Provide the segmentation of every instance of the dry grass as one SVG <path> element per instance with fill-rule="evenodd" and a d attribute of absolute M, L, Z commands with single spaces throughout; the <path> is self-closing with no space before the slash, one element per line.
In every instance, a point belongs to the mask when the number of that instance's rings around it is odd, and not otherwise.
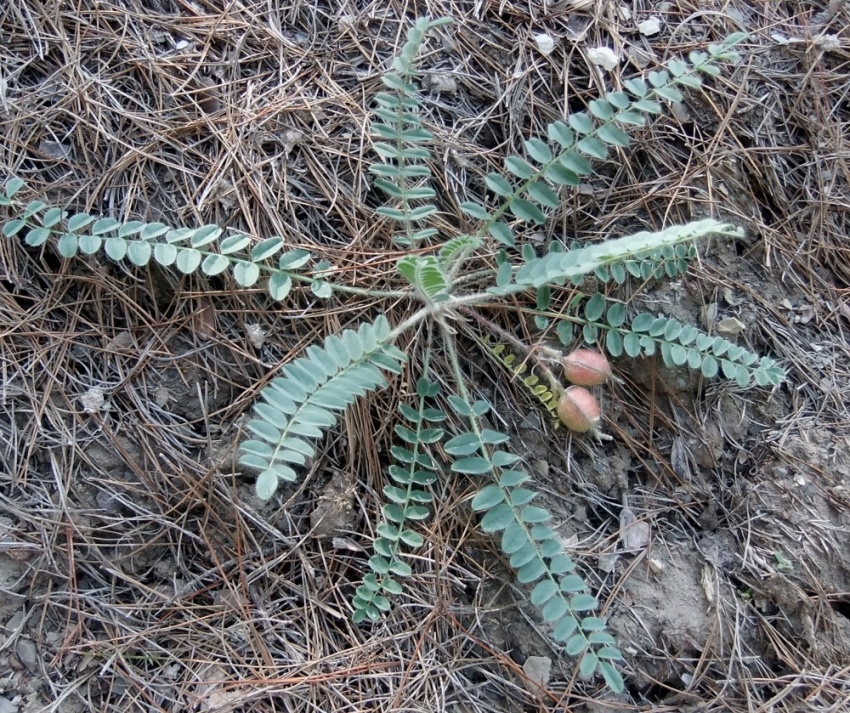
<path fill-rule="evenodd" d="M 668 631 L 633 658 L 631 695 L 604 710 L 706 711 L 844 711 L 850 707 L 850 629 L 845 620 L 850 576 L 840 552 L 848 547 L 848 329 L 850 286 L 848 158 L 848 9 L 843 2 L 667 2 L 662 34 L 648 39 L 618 13 L 619 3 L 410 2 L 321 4 L 158 0 L 10 0 L 0 11 L 0 174 L 22 176 L 31 195 L 109 216 L 191 225 L 217 223 L 261 236 L 279 235 L 332 261 L 342 281 L 366 287 L 390 285 L 397 256 L 363 167 L 370 161 L 367 109 L 389 59 L 413 16 L 453 14 L 458 22 L 427 47 L 428 77 L 452 77 L 458 91 L 429 94 L 427 120 L 439 136 L 434 169 L 446 235 L 459 231 L 457 204 L 530 135 L 640 69 L 744 29 L 751 33 L 743 66 L 688 102 L 688 112 L 638 133 L 635 147 L 570 196 L 543 238 L 565 235 L 591 239 L 715 214 L 748 227 L 746 245 L 716 246 L 682 287 L 650 293 L 657 309 L 713 303 L 746 321 L 748 347 L 786 359 L 792 379 L 772 400 L 713 384 L 697 402 L 660 389 L 656 373 L 626 372 L 626 385 L 612 393 L 610 429 L 631 467 L 630 505 L 655 528 L 654 550 L 607 575 L 592 568 L 598 555 L 615 552 L 620 493 L 601 489 L 586 452 L 550 459 L 545 495 L 564 514 L 577 504 L 597 514 L 576 548 L 612 610 L 628 614 L 629 578 L 652 557 L 674 556 L 681 542 L 704 548 L 706 533 L 730 532 L 740 554 L 732 563 L 703 551 L 716 585 L 711 627 L 699 652 L 680 650 Z M 606 695 L 599 686 L 577 681 L 568 661 L 557 659 L 551 687 L 531 694 L 498 633 L 533 618 L 499 582 L 494 549 L 471 528 L 464 483 L 446 483 L 409 591 L 387 622 L 368 629 L 351 625 L 347 600 L 362 573 L 392 427 L 385 415 L 410 387 L 406 378 L 351 411 L 304 482 L 277 505 L 261 505 L 231 464 L 241 416 L 276 368 L 315 339 L 388 308 L 360 298 L 318 303 L 305 293 L 267 312 L 263 296 L 158 271 L 138 272 L 95 258 L 69 263 L 6 240 L 0 243 L 1 519 L 0 555 L 19 568 L 19 581 L 4 582 L 4 618 L 24 610 L 0 650 L 12 663 L 21 638 L 35 640 L 39 656 L 33 670 L 10 674 L 5 689 L 20 685 L 22 711 L 440 711 L 593 710 L 586 701 Z M 352 484 L 354 511 L 344 544 L 311 536 L 311 515 L 330 476 Z M 500 403 L 506 423 L 517 426 L 529 407 L 489 374 L 477 372 L 479 388 Z M 614 74 L 602 76 L 588 61 L 587 49 L 604 43 L 628 57 Z M 94 388 L 103 390 L 108 407 L 88 414 L 79 399 Z M 560 40 L 548 58 L 535 49 L 534 34 L 546 31 Z M 253 323 L 270 335 L 260 349 L 246 338 Z M 629 3 L 636 20 L 646 19 L 656 3 Z M 792 557 L 793 576 L 777 568 L 776 550 Z M 538 653 L 556 656 L 541 636 Z"/>

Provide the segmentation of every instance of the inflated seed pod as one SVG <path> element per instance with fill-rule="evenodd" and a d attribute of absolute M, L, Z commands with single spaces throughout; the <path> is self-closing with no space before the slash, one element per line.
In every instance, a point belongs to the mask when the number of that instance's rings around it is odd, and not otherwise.
<path fill-rule="evenodd" d="M 601 409 L 597 400 L 587 389 L 581 386 L 571 386 L 565 390 L 557 406 L 557 414 L 561 422 L 572 431 L 580 433 L 597 432 L 601 417 Z"/>
<path fill-rule="evenodd" d="M 591 386 L 600 385 L 613 376 L 609 362 L 603 354 L 589 349 L 578 349 L 561 359 L 566 379 L 574 384 L 582 386 Z"/>

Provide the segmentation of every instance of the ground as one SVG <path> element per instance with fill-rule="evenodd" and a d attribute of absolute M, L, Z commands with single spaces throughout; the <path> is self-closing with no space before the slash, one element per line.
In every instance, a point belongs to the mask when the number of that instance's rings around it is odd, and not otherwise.
<path fill-rule="evenodd" d="M 711 215 L 746 228 L 740 241 L 706 241 L 686 276 L 621 295 L 630 304 L 720 333 L 783 362 L 789 377 L 778 389 L 744 388 L 665 367 L 655 359 L 615 360 L 621 383 L 603 389 L 607 442 L 553 433 L 544 414 L 471 346 L 465 362 L 473 389 L 491 402 L 556 518 L 557 529 L 598 597 L 626 658 L 622 696 L 580 678 L 511 577 L 495 542 L 475 528 L 469 480 L 441 481 L 413 578 L 386 621 L 369 627 L 351 624 L 349 599 L 364 570 L 393 434 L 386 414 L 411 388 L 409 373 L 350 410 L 298 482 L 264 504 L 234 457 L 246 415 L 262 386 L 307 344 L 375 313 L 368 299 L 319 301 L 306 290 L 271 308 L 260 290 L 244 291 L 226 279 L 187 278 L 155 267 L 141 271 L 96 255 L 71 262 L 13 239 L 0 240 L 0 713 L 95 711 L 845 711 L 850 709 L 850 454 L 848 439 L 848 236 L 849 9 L 843 1 L 487 2 L 329 3 L 11 0 L 0 8 L 0 177 L 24 177 L 26 196 L 97 214 L 191 226 L 213 223 L 308 248 L 335 264 L 339 280 L 368 287 L 385 284 L 400 253 L 388 240 L 387 222 L 374 219 L 368 111 L 388 63 L 413 17 L 452 15 L 457 21 L 428 41 L 424 55 L 426 121 L 439 137 L 433 167 L 444 229 L 461 223 L 458 205 L 529 136 L 630 77 L 743 29 L 743 63 L 688 96 L 566 198 L 542 232 L 522 235 L 527 242 L 594 240 Z M 604 45 L 620 56 L 611 72 L 592 62 L 593 50 Z M 531 322 L 513 326 L 523 338 L 540 339 Z"/>

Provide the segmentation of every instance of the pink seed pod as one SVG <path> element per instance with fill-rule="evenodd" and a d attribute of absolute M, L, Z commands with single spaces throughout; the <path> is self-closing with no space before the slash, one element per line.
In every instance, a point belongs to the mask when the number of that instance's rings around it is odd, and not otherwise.
<path fill-rule="evenodd" d="M 613 376 L 609 362 L 604 355 L 598 352 L 586 349 L 578 349 L 561 359 L 566 379 L 572 383 L 583 386 L 593 386 L 600 385 Z"/>
<path fill-rule="evenodd" d="M 560 420 L 567 428 L 577 433 L 597 432 L 599 423 L 601 419 L 601 409 L 595 397 L 585 388 L 581 386 L 571 386 L 565 390 L 557 406 L 557 414 Z"/>

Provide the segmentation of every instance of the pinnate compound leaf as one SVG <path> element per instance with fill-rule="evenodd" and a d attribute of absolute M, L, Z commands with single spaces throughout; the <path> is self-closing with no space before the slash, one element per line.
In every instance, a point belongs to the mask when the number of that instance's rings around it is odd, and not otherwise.
<path fill-rule="evenodd" d="M 338 416 L 329 409 L 341 411 L 365 392 L 386 386 L 386 380 L 375 364 L 379 355 L 397 367 L 404 356 L 385 341 L 392 334 L 386 318 L 381 315 L 374 324 L 362 324 L 358 330 L 346 330 L 339 336 L 329 336 L 321 347 L 314 345 L 307 350 L 307 356 L 299 358 L 285 367 L 282 377 L 275 378 L 260 394 L 267 404 L 257 404 L 254 411 L 259 418 L 249 422 L 248 429 L 268 442 L 250 439 L 239 446 L 243 453 L 265 459 L 269 464 L 268 470 L 276 472 L 281 479 L 295 479 L 296 474 L 286 463 L 304 463 L 304 457 L 314 457 L 314 448 L 305 439 L 321 437 L 324 430 L 336 423 Z M 270 476 L 263 481 L 266 486 L 257 496 L 269 498 Z M 428 509 L 411 506 L 411 513 L 416 516 L 427 515 Z"/>

